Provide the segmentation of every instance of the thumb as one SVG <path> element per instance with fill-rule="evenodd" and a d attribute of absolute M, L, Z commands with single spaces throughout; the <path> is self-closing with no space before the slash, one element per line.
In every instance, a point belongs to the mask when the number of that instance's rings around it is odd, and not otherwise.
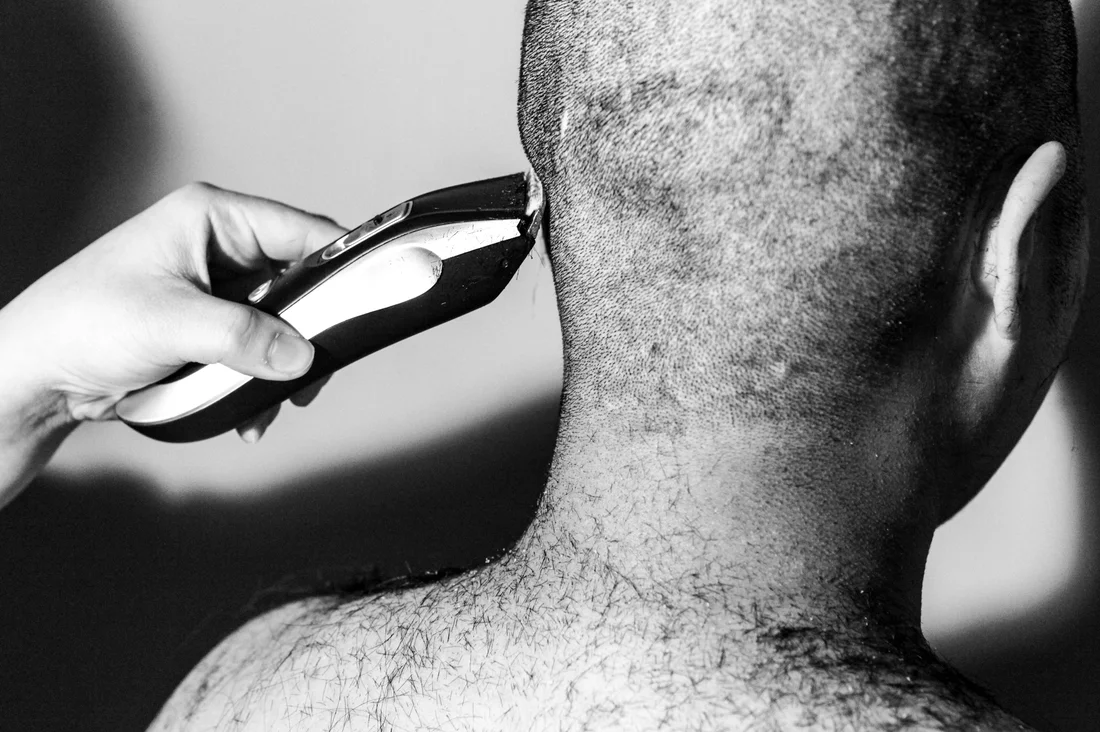
<path fill-rule="evenodd" d="M 314 347 L 286 322 L 249 306 L 223 300 L 198 292 L 185 307 L 179 308 L 180 324 L 175 333 L 177 339 L 175 347 L 178 356 L 187 361 L 211 364 L 219 363 L 244 374 L 265 379 L 286 380 L 302 376 L 312 364 Z"/>

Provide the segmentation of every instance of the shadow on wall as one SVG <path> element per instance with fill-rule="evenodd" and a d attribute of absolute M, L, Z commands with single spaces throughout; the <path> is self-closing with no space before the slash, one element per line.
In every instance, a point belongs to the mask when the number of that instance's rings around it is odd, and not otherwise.
<path fill-rule="evenodd" d="M 63 0 L 41 0 L 31 3 L 7 1 L 0 4 L 0 88 L 4 97 L 0 115 L 0 244 L 4 264 L 0 269 L 0 306 L 40 276 L 142 206 L 144 171 L 149 170 L 156 139 L 154 111 L 112 16 L 94 3 L 74 3 Z"/>
<path fill-rule="evenodd" d="M 1077 12 L 1078 38 L 1090 40 L 1080 46 L 1079 89 L 1090 91 L 1083 95 L 1081 113 L 1084 130 L 1090 217 L 1092 226 L 1091 257 L 1087 295 L 1063 374 L 1073 404 L 1072 429 L 1083 470 L 1079 480 L 1079 514 L 1081 543 L 1069 590 L 1034 611 L 947 640 L 951 661 L 992 691 L 1003 705 L 1040 730 L 1085 731 L 1100 729 L 1100 246 L 1100 114 L 1100 17 L 1100 2 L 1081 3 Z"/>
<path fill-rule="evenodd" d="M 6 722 L 19 729 L 71 730 L 143 730 L 182 678 L 220 640 L 254 616 L 293 597 L 320 594 L 325 588 L 446 568 L 476 566 L 510 545 L 527 525 L 544 481 L 556 430 L 557 400 L 547 400 L 465 431 L 461 435 L 371 464 L 318 474 L 306 484 L 281 486 L 262 497 L 240 500 L 208 498 L 166 507 L 148 487 L 121 474 L 102 475 L 73 484 L 41 481 L 0 515 L 0 586 L 4 587 L 5 621 L 0 626 L 2 657 L 19 661 L 0 665 L 0 702 Z"/>

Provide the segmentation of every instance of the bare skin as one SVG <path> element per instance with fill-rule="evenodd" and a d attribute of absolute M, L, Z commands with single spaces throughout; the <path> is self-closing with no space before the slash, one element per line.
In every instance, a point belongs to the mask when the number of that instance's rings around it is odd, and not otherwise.
<path fill-rule="evenodd" d="M 752 477 L 761 449 L 742 435 L 687 429 L 678 438 L 647 433 L 632 415 L 595 417 L 571 411 L 567 400 L 558 446 L 539 516 L 515 549 L 494 565 L 440 583 L 356 599 L 320 599 L 291 605 L 254 621 L 222 644 L 184 681 L 152 729 L 376 729 L 569 730 L 722 729 L 1025 729 L 931 653 L 919 633 L 919 566 L 935 521 L 928 511 L 909 535 L 912 566 L 901 567 L 872 535 L 855 541 L 843 526 L 821 527 L 811 506 L 800 525 L 765 521 L 767 497 L 753 494 L 769 487 Z M 845 444 L 853 473 L 830 477 L 868 491 L 860 449 Z"/>
<path fill-rule="evenodd" d="M 923 446 L 909 438 L 921 413 L 897 405 L 920 403 L 944 386 L 921 367 L 930 358 L 953 365 L 952 392 L 974 417 L 991 412 L 1026 425 L 1050 375 L 1045 356 L 1022 377 L 1033 319 L 1044 318 L 1047 306 L 1037 299 L 1034 314 L 995 303 L 1016 303 L 1024 277 L 1032 290 L 1042 286 L 1042 266 L 1022 266 L 1017 255 L 1028 222 L 1062 174 L 1065 153 L 1056 145 L 1039 148 L 1025 162 L 990 180 L 1000 224 L 979 226 L 955 281 L 951 321 L 960 325 L 936 341 L 933 353 L 917 349 L 862 422 L 728 422 L 720 407 L 685 410 L 641 377 L 630 395 L 606 390 L 620 364 L 583 358 L 574 349 L 601 331 L 565 321 L 567 369 L 558 444 L 538 516 L 516 548 L 494 565 L 433 584 L 353 599 L 320 599 L 297 603 L 255 620 L 223 643 L 183 683 L 153 726 L 153 730 L 512 729 L 944 729 L 1014 730 L 1027 728 L 933 655 L 919 633 L 919 589 L 926 550 L 942 509 L 919 467 Z M 555 210 L 559 248 L 580 234 L 569 208 Z M 1006 379 L 1032 397 L 1001 405 Z M 584 236 L 613 235 L 585 221 Z"/>
<path fill-rule="evenodd" d="M 810 562 L 802 551 L 790 556 L 790 578 L 775 576 L 762 587 L 760 566 L 776 567 L 767 539 L 744 537 L 735 549 L 714 525 L 653 521 L 661 508 L 636 499 L 615 510 L 545 509 L 516 549 L 493 566 L 438 583 L 349 601 L 322 599 L 295 604 L 253 621 L 211 653 L 178 690 L 152 729 L 285 730 L 381 729 L 544 730 L 753 729 L 1024 729 L 927 650 L 913 618 L 903 619 L 867 599 L 873 592 L 853 591 L 841 556 L 814 563 L 821 583 L 807 582 L 803 574 Z M 622 466 L 583 457 L 583 451 L 558 451 L 549 491 L 580 499 L 630 475 L 631 493 L 660 496 L 672 480 L 682 488 L 675 512 L 701 508 L 711 490 L 729 484 L 731 471 L 694 472 L 702 464 L 671 445 L 637 442 L 637 456 Z M 599 541 L 614 523 L 634 530 L 640 541 Z M 563 483 L 583 476 L 585 491 L 563 490 Z"/>
<path fill-rule="evenodd" d="M 739 57 L 714 50 L 725 42 L 738 52 L 768 28 L 787 28 L 765 3 L 755 24 L 683 10 L 682 4 L 536 2 L 529 7 L 520 128 L 552 206 L 551 249 L 562 317 L 565 358 L 564 393 L 557 446 L 538 514 L 517 546 L 497 562 L 461 576 L 352 598 L 318 598 L 288 606 L 250 622 L 204 659 L 169 701 L 152 729 L 238 730 L 429 729 L 451 730 L 848 729 L 1014 730 L 1027 728 L 933 655 L 919 632 L 921 577 L 933 530 L 980 488 L 1030 421 L 1061 358 L 1078 306 L 1084 260 L 1084 228 L 1057 248 L 1051 201 L 1076 152 L 1047 139 L 999 156 L 971 190 L 951 244 L 937 256 L 933 296 L 917 300 L 884 377 L 856 383 L 833 374 L 858 375 L 883 347 L 881 338 L 849 352 L 864 360 L 812 368 L 831 342 L 866 332 L 845 329 L 846 310 L 825 324 L 820 348 L 756 364 L 737 359 L 753 346 L 737 318 L 753 316 L 809 339 L 818 323 L 798 309 L 822 282 L 807 280 L 772 310 L 744 256 L 729 255 L 742 236 L 757 248 L 830 233 L 824 205 L 840 176 L 821 174 L 778 243 L 730 224 L 742 212 L 721 206 L 745 177 L 708 168 L 747 152 L 730 143 L 759 115 L 779 114 L 789 128 L 842 106 L 846 97 L 827 85 L 842 76 L 825 61 L 808 64 L 794 83 L 772 84 L 773 57 L 760 53 L 767 95 L 691 74 L 703 63 Z M 858 279 L 883 257 L 858 252 L 852 269 L 835 281 L 842 300 L 856 302 L 869 285 Z M 869 153 L 848 163 L 852 177 L 868 181 L 883 159 Z M 872 48 L 862 69 L 880 67 L 889 54 Z M 791 109 L 773 109 L 772 86 L 785 92 Z M 670 27 L 665 43 L 629 43 Z M 872 149 L 871 129 L 853 125 L 856 139 Z M 881 174 L 869 188 L 890 192 L 891 178 Z M 840 143 L 823 172 L 854 146 Z M 800 114 L 796 99 L 825 105 Z M 734 6 L 702 3 L 719 15 Z M 915 214 L 909 229 L 928 223 Z"/>

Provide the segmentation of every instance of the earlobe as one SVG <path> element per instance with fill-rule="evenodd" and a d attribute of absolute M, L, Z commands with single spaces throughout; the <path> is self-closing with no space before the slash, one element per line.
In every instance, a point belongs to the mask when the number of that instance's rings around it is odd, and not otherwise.
<path fill-rule="evenodd" d="M 1000 211 L 991 218 L 981 235 L 981 246 L 974 263 L 973 275 L 978 291 L 992 303 L 993 332 L 1004 341 L 1010 342 L 1019 339 L 1021 318 L 1020 314 L 1032 245 L 1033 223 L 1040 207 L 1065 172 L 1067 154 L 1059 142 L 1048 142 L 1035 150 L 1015 175 L 1001 205 Z"/>

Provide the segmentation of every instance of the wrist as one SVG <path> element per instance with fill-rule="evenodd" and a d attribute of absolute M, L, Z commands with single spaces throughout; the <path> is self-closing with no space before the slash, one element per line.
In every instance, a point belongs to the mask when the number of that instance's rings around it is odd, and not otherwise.
<path fill-rule="evenodd" d="M 0 368 L 0 443 L 11 445 L 48 438 L 51 434 L 73 428 L 76 423 L 69 411 L 65 396 L 27 379 L 20 379 L 19 375 L 9 373 L 9 369 Z"/>
<path fill-rule="evenodd" d="M 14 498 L 36 475 L 45 465 L 61 443 L 76 425 L 63 394 L 51 380 L 51 363 L 38 348 L 44 337 L 40 330 L 21 326 L 29 320 L 18 318 L 21 299 L 17 298 L 0 311 L 0 443 L 0 509 Z"/>
<path fill-rule="evenodd" d="M 26 348 L 16 348 L 14 344 L 26 343 L 27 339 L 18 339 L 8 336 L 4 327 L 6 320 L 0 317 L 0 342 L 9 347 L 3 348 L 4 358 L 0 359 L 0 445 L 10 446 L 35 441 L 48 439 L 50 435 L 75 426 L 63 394 L 50 383 L 47 374 L 46 364 L 36 363 Z M 7 314 L 0 311 L 0 316 Z"/>
<path fill-rule="evenodd" d="M 12 500 L 38 473 L 47 463 L 61 443 L 76 425 L 66 409 L 63 395 L 44 389 L 36 389 L 17 377 L 8 378 L 12 369 L 0 368 L 0 509 Z"/>

